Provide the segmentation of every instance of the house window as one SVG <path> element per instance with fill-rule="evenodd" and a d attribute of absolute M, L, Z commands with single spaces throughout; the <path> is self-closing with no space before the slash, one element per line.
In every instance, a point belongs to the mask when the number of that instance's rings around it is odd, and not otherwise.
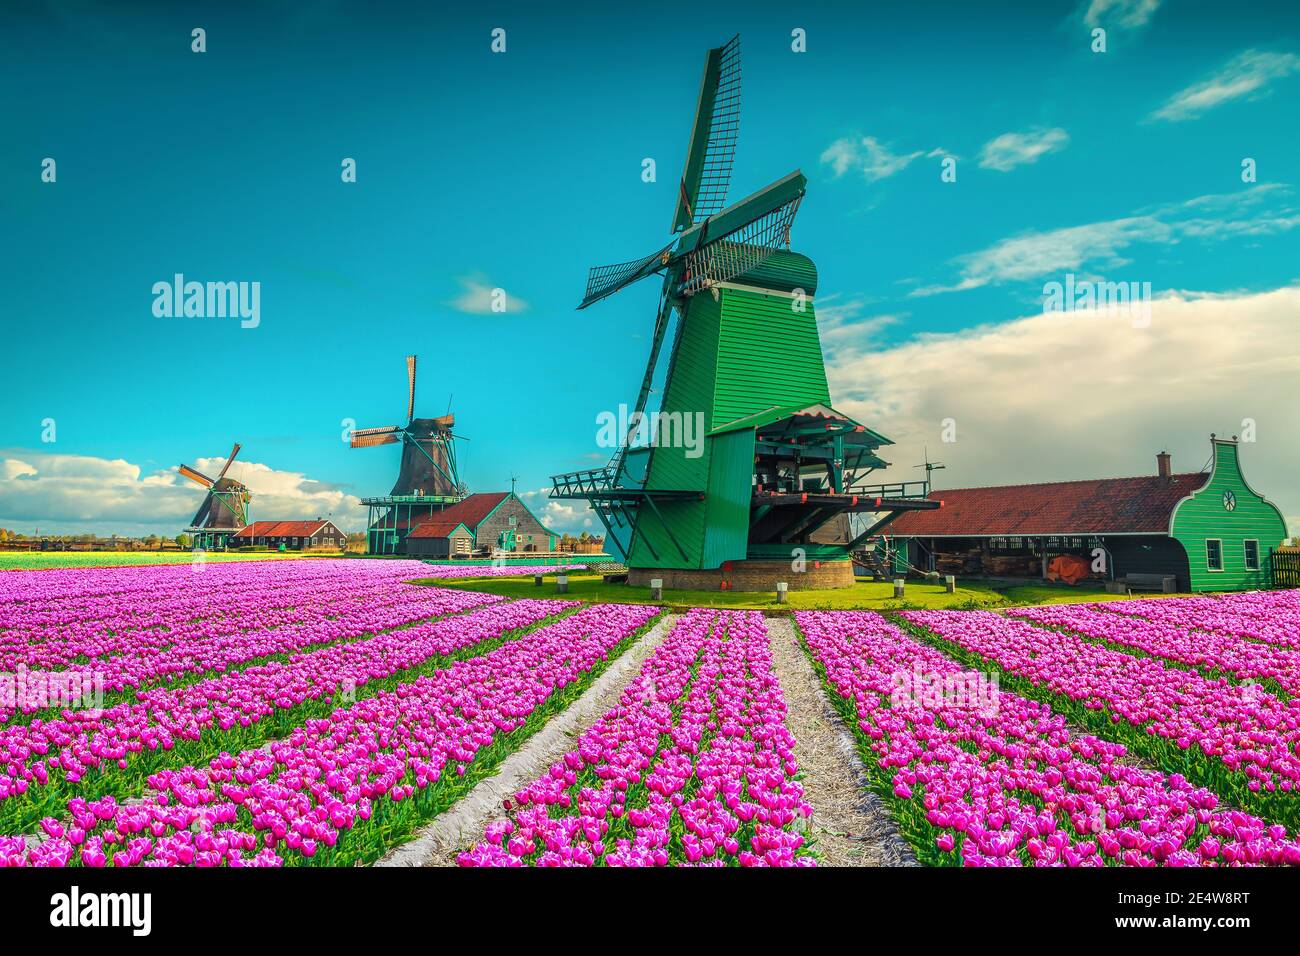
<path fill-rule="evenodd" d="M 1253 571 L 1257 571 L 1260 569 L 1259 556 L 1259 544 L 1257 539 L 1247 539 L 1243 541 L 1244 546 L 1245 566 L 1246 570 Z"/>
<path fill-rule="evenodd" d="M 1223 571 L 1223 566 L 1222 548 L 1220 539 L 1206 539 L 1207 568 L 1211 571 Z"/>

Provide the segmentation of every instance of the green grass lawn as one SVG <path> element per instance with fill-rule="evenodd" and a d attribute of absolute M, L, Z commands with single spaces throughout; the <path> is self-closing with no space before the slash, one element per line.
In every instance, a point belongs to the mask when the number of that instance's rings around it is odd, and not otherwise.
<path fill-rule="evenodd" d="M 192 553 L 188 550 L 163 552 L 44 552 L 0 551 L 0 571 L 72 568 L 186 564 L 193 560 Z M 210 563 L 236 561 L 269 560 L 305 557 L 299 552 L 254 552 L 246 554 L 234 552 L 208 552 L 204 559 Z"/>
<path fill-rule="evenodd" d="M 568 597 L 585 602 L 606 603 L 661 604 L 672 608 L 705 607 L 772 610 L 870 609 L 887 610 L 916 608 L 939 609 L 968 609 L 1123 600 L 1126 596 L 1107 594 L 1102 588 L 1044 584 L 995 587 L 983 582 L 967 582 L 958 586 L 954 594 L 947 594 L 942 584 L 908 580 L 903 601 L 895 600 L 891 583 L 860 581 L 851 588 L 790 591 L 788 605 L 777 605 L 774 593 L 763 592 L 665 590 L 663 602 L 651 602 L 648 588 L 605 583 L 600 575 L 570 572 Z M 542 587 L 535 586 L 532 576 L 440 579 L 418 579 L 415 583 L 495 593 L 511 598 L 556 597 L 553 572 L 546 573 Z"/>
<path fill-rule="evenodd" d="M 1029 585 L 1005 587 L 1001 589 L 1010 606 L 1081 603 L 1129 600 L 1129 596 L 1122 594 L 1110 594 L 1101 589 L 1064 585 L 1036 584 Z M 1156 592 L 1135 592 L 1135 597 L 1145 598 L 1154 597 L 1186 597 L 1191 595 L 1185 594 L 1167 594 Z"/>
<path fill-rule="evenodd" d="M 954 594 L 947 594 L 942 584 L 908 582 L 904 602 L 894 600 L 892 583 L 861 582 L 850 588 L 815 590 L 790 590 L 788 605 L 777 605 L 774 593 L 729 591 L 665 590 L 663 602 L 652 602 L 648 588 L 605 583 L 600 575 L 570 573 L 568 598 L 587 602 L 647 604 L 656 603 L 674 608 L 699 607 L 776 610 L 783 607 L 796 610 L 869 608 L 881 610 L 904 607 L 932 608 L 1001 606 L 1005 601 L 988 586 L 976 584 L 958 587 Z M 455 579 L 420 579 L 416 583 L 481 591 L 515 598 L 556 596 L 553 574 L 547 574 L 541 587 L 534 585 L 532 577 L 459 578 Z"/>

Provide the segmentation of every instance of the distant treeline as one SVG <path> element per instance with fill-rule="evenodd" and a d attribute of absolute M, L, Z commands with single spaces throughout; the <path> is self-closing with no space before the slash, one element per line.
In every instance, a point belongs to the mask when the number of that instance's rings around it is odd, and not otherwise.
<path fill-rule="evenodd" d="M 190 535 L 182 533 L 170 538 L 153 534 L 145 536 L 127 536 L 115 535 L 104 537 L 91 533 L 69 534 L 37 534 L 29 535 L 0 527 L 0 549 L 9 550 L 107 550 L 111 551 L 158 550 L 182 550 L 191 547 Z"/>

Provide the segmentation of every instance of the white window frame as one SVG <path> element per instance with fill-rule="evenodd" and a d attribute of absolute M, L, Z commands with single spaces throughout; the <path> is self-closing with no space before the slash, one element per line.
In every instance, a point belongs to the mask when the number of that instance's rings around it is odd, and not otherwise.
<path fill-rule="evenodd" d="M 1243 539 L 1243 556 L 1245 564 L 1245 570 L 1250 571 L 1259 571 L 1261 564 L 1261 557 L 1258 539 Z M 1255 552 L 1253 567 L 1250 561 L 1250 553 L 1247 546 L 1253 544 Z"/>
<path fill-rule="evenodd" d="M 1205 539 L 1207 567 L 1208 572 L 1221 573 L 1225 571 L 1225 563 L 1222 539 L 1212 538 Z M 1212 566 L 1210 562 L 1210 552 L 1209 545 L 1213 540 L 1218 546 L 1219 565 L 1217 568 Z"/>

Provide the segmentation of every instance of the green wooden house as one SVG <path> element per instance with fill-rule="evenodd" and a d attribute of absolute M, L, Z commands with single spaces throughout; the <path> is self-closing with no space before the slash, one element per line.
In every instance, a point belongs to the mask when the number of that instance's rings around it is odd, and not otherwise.
<path fill-rule="evenodd" d="M 1243 475 L 1239 459 L 1237 441 L 1212 438 L 1213 457 L 1210 471 L 1204 484 L 1179 501 L 1171 516 L 1169 535 L 1181 545 L 1187 557 L 1191 591 L 1250 589 L 1270 585 L 1269 571 L 1272 552 L 1284 542 L 1288 533 L 1285 520 L 1279 508 L 1250 486 Z"/>
<path fill-rule="evenodd" d="M 899 567 L 971 576 L 1045 577 L 1053 557 L 1072 554 L 1087 559 L 1091 566 L 1104 557 L 1093 577 L 1106 581 L 1173 576 L 1179 591 L 1223 591 L 1272 587 L 1272 556 L 1287 538 L 1287 525 L 1279 508 L 1250 486 L 1242 473 L 1238 441 L 1212 437 L 1207 470 L 1174 474 L 1168 453 L 1158 454 L 1156 475 L 935 491 L 929 496 L 944 503 L 940 510 L 904 514 L 890 529 Z"/>

